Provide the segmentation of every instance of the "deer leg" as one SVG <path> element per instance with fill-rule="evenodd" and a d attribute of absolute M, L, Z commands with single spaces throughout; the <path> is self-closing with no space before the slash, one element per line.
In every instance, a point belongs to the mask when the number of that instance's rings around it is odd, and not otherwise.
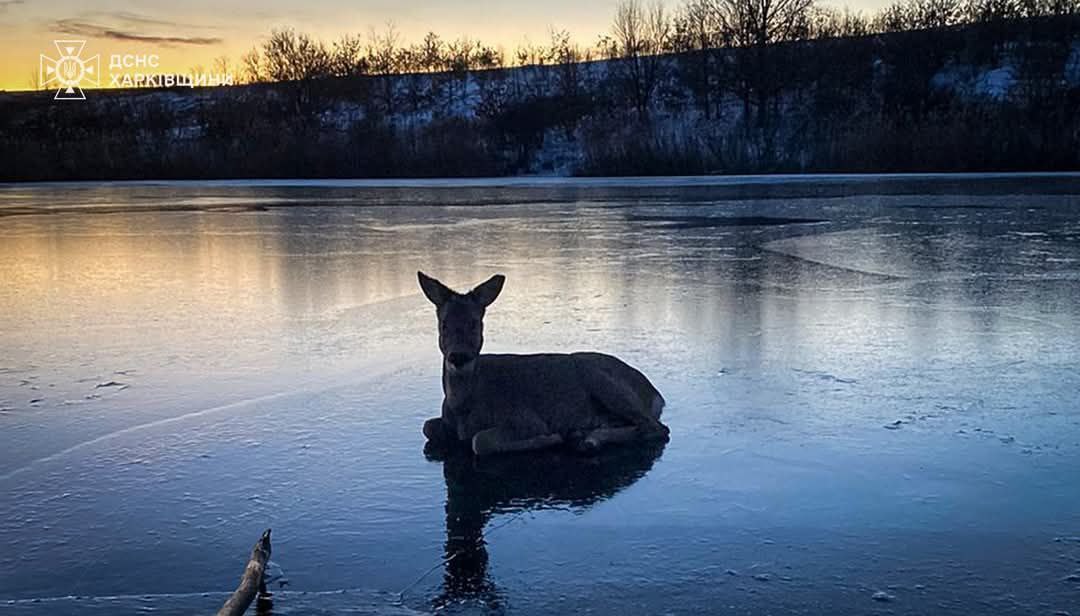
<path fill-rule="evenodd" d="M 477 433 L 472 440 L 472 449 L 476 455 L 481 456 L 499 453 L 530 451 L 552 447 L 563 443 L 563 436 L 556 434 L 545 434 L 522 439 L 517 437 L 510 431 L 504 428 L 490 428 Z"/>
<path fill-rule="evenodd" d="M 607 413 L 627 422 L 638 429 L 638 436 L 662 438 L 669 434 L 669 429 L 654 416 L 652 410 L 645 405 L 629 386 L 601 371 L 597 370 L 589 374 L 592 381 L 589 385 L 589 392 L 600 404 Z"/>
<path fill-rule="evenodd" d="M 447 429 L 445 422 L 440 417 L 428 419 L 423 426 L 423 433 L 427 440 L 433 444 L 441 446 L 446 444 L 452 440 L 453 436 Z"/>

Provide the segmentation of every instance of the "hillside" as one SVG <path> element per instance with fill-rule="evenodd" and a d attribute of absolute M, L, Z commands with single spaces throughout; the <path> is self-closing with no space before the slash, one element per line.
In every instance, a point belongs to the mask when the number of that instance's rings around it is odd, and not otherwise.
<path fill-rule="evenodd" d="M 1073 15 L 770 45 L 758 48 L 716 49 L 651 57 L 476 71 L 323 79 L 219 88 L 89 92 L 86 102 L 53 102 L 50 92 L 0 94 L 0 180 L 490 176 L 524 174 L 617 175 L 729 173 L 1080 170 L 1080 17 Z"/>

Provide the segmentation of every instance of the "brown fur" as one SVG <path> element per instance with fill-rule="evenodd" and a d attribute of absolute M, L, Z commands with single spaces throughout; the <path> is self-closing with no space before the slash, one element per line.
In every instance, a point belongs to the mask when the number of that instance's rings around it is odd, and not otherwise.
<path fill-rule="evenodd" d="M 500 294 L 505 278 L 497 275 L 465 294 L 454 292 L 438 281 L 418 272 L 419 282 L 426 296 L 436 305 L 439 327 L 439 346 L 442 353 L 444 399 L 441 417 L 426 421 L 423 433 L 434 443 L 460 442 L 469 444 L 477 455 L 538 449 L 566 443 L 588 451 L 609 443 L 667 437 L 668 430 L 659 420 L 665 400 L 644 375 L 618 358 L 598 353 L 516 355 L 480 353 L 483 343 L 483 319 L 486 308 Z"/>

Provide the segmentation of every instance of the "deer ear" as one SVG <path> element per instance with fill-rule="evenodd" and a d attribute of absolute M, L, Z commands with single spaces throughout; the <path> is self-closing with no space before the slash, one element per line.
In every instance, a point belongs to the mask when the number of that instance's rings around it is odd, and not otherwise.
<path fill-rule="evenodd" d="M 422 272 L 418 271 L 417 273 L 420 286 L 425 296 L 437 307 L 441 306 L 453 296 L 454 292 L 439 281 L 426 275 Z"/>
<path fill-rule="evenodd" d="M 505 280 L 505 276 L 500 274 L 492 277 L 469 292 L 469 296 L 485 307 L 493 303 L 500 293 L 503 287 Z"/>

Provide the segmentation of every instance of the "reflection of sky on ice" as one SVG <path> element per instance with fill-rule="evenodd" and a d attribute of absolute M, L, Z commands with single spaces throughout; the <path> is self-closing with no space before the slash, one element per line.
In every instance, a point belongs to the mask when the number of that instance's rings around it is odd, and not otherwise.
<path fill-rule="evenodd" d="M 274 526 L 275 552 L 296 592 L 362 588 L 397 592 L 438 560 L 445 550 L 447 482 L 441 465 L 423 460 L 419 423 L 437 413 L 440 396 L 433 314 L 415 286 L 417 268 L 460 288 L 502 271 L 509 283 L 486 319 L 487 351 L 598 350 L 619 354 L 650 376 L 667 398 L 672 441 L 645 474 L 582 505 L 560 504 L 548 489 L 486 500 L 477 512 L 514 511 L 517 497 L 553 497 L 551 509 L 534 510 L 488 538 L 486 576 L 515 612 L 566 610 L 695 611 L 717 604 L 873 612 L 877 589 L 896 596 L 892 611 L 918 613 L 948 607 L 972 613 L 1066 609 L 1076 587 L 1063 580 L 1077 568 L 1077 439 L 1080 225 L 1068 178 L 1034 179 L 768 182 L 752 189 L 726 182 L 535 183 L 510 187 L 426 186 L 189 184 L 4 188 L 0 193 L 0 490 L 0 612 L 137 612 L 137 600 L 4 605 L 3 600 L 46 596 L 187 593 L 226 589 L 262 527 Z M 274 610 L 343 609 L 348 600 L 281 594 Z M 433 573 L 405 601 L 414 608 L 442 594 L 444 579 Z M 822 223 L 740 226 L 747 216 L 822 219 Z M 144 600 L 185 614 L 208 599 Z M 699 216 L 725 216 L 723 224 L 698 225 Z M 42 206 L 61 212 L 19 216 Z"/>

